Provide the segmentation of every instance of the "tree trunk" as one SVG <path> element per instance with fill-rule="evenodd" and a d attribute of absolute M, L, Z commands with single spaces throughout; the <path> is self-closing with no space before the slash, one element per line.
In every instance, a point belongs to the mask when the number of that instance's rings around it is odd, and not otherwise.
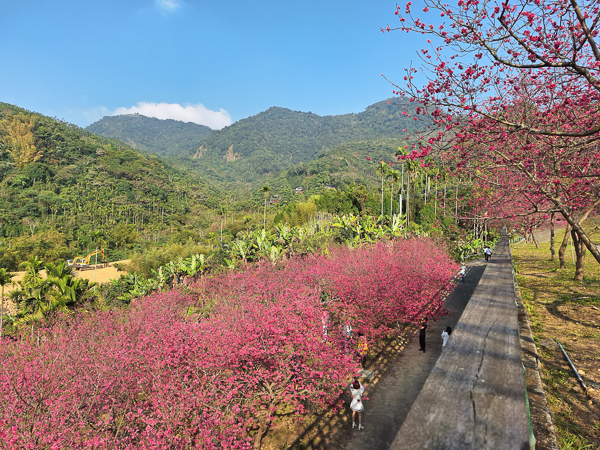
<path fill-rule="evenodd" d="M 554 213 L 551 213 L 550 222 L 550 243 L 551 261 L 554 261 L 556 257 L 555 246 L 555 234 L 554 217 Z"/>
<path fill-rule="evenodd" d="M 406 206 L 406 223 L 407 229 L 409 224 L 410 206 L 409 202 L 410 196 L 410 173 L 409 173 L 407 181 L 407 187 Z"/>
<path fill-rule="evenodd" d="M 586 248 L 581 239 L 574 230 L 571 230 L 571 236 L 573 241 L 574 249 L 575 247 L 576 260 L 574 280 L 583 280 L 584 271 L 584 267 Z"/>
<path fill-rule="evenodd" d="M 381 183 L 381 218 L 383 221 L 383 204 L 384 188 L 383 184 L 384 180 L 383 176 L 382 174 Z M 383 169 L 382 170 L 383 172 Z"/>
<path fill-rule="evenodd" d="M 559 268 L 562 269 L 566 269 L 565 257 L 564 256 L 568 244 L 568 240 L 570 229 L 570 225 L 567 225 L 566 229 L 565 230 L 565 234 L 558 252 L 559 262 Z"/>
<path fill-rule="evenodd" d="M 455 193 L 455 224 L 459 225 L 458 224 L 458 189 L 459 189 L 458 185 L 457 185 Z"/>
<path fill-rule="evenodd" d="M 256 435 L 254 436 L 253 449 L 256 450 L 261 450 L 262 440 L 269 430 L 271 425 L 270 422 L 266 422 L 268 423 L 261 424 L 258 430 Z"/>
<path fill-rule="evenodd" d="M 562 204 L 558 199 L 552 196 L 547 197 L 556 205 L 559 212 L 560 212 L 567 222 L 577 234 L 580 239 L 590 252 L 596 261 L 600 264 L 600 252 L 596 246 L 587 235 L 580 225 L 594 209 L 594 208 L 600 204 L 600 199 L 596 201 L 588 211 L 577 221 Z"/>
<path fill-rule="evenodd" d="M 403 199 L 403 195 L 401 192 L 399 195 L 399 201 L 398 203 L 399 207 L 398 207 L 400 219 L 403 213 L 403 203 L 402 205 Z"/>
<path fill-rule="evenodd" d="M 4 285 L 2 285 L 1 295 L 0 302 L 0 339 L 2 338 L 3 334 L 3 324 L 4 304 Z"/>
<path fill-rule="evenodd" d="M 538 247 L 539 249 L 539 245 L 535 237 L 535 227 L 533 227 L 532 230 L 531 235 L 532 241 L 534 244 L 537 250 Z"/>

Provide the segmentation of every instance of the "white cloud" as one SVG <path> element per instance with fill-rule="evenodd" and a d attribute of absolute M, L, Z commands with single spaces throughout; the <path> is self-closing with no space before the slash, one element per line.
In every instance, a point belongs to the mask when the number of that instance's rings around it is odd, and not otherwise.
<path fill-rule="evenodd" d="M 184 4 L 183 0 L 155 0 L 156 5 L 158 9 L 164 12 L 169 13 L 173 13 L 177 11 L 182 8 Z"/>
<path fill-rule="evenodd" d="M 113 111 L 111 115 L 138 114 L 149 117 L 161 119 L 172 119 L 185 122 L 192 122 L 198 124 L 207 126 L 213 129 L 220 129 L 233 123 L 230 116 L 226 110 L 213 111 L 208 109 L 202 104 L 184 106 L 176 104 L 144 102 L 140 102 L 135 106 L 128 108 L 124 107 L 120 107 Z"/>

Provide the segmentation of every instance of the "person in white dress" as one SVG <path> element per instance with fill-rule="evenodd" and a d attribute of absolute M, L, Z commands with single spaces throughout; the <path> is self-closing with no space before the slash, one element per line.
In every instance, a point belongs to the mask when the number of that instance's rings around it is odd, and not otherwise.
<path fill-rule="evenodd" d="M 350 391 L 352 398 L 351 402 L 350 407 L 352 411 L 352 422 L 353 420 L 352 428 L 356 428 L 355 416 L 358 412 L 358 430 L 362 430 L 365 426 L 362 426 L 362 412 L 364 411 L 364 407 L 362 398 L 365 388 L 355 377 L 354 382 L 350 384 Z"/>

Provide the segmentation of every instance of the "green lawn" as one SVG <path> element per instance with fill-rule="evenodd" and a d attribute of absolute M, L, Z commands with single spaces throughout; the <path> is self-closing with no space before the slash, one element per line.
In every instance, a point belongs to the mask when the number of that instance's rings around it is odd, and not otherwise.
<path fill-rule="evenodd" d="M 600 449 L 600 412 L 599 408 L 600 390 L 600 265 L 588 252 L 586 259 L 584 281 L 573 281 L 574 268 L 569 247 L 565 255 L 568 268 L 560 271 L 558 261 L 550 261 L 549 243 L 541 244 L 538 249 L 532 244 L 513 244 L 513 256 L 519 285 L 525 306 L 529 313 L 533 332 L 540 356 L 542 376 L 560 447 L 564 449 Z M 555 338 L 559 340 L 571 358 L 589 388 L 594 400 L 587 399 L 561 352 L 554 342 Z M 558 239 L 563 237 L 559 232 Z"/>

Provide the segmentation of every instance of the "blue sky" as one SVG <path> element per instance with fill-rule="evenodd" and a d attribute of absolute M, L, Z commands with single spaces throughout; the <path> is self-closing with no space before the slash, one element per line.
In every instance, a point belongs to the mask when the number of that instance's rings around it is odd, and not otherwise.
<path fill-rule="evenodd" d="M 394 13 L 396 2 L 387 0 L 305 1 L 298 2 L 267 0 L 246 1 L 184 0 L 0 0 L 0 62 L 0 100 L 84 127 L 106 115 L 129 112 L 201 123 L 216 129 L 275 106 L 327 115 L 360 112 L 370 104 L 392 96 L 393 87 L 381 77 L 381 73 L 396 81 L 402 80 L 404 68 L 417 59 L 416 52 L 422 43 L 410 41 L 415 37 L 401 32 L 381 33 L 380 27 L 398 24 Z"/>

